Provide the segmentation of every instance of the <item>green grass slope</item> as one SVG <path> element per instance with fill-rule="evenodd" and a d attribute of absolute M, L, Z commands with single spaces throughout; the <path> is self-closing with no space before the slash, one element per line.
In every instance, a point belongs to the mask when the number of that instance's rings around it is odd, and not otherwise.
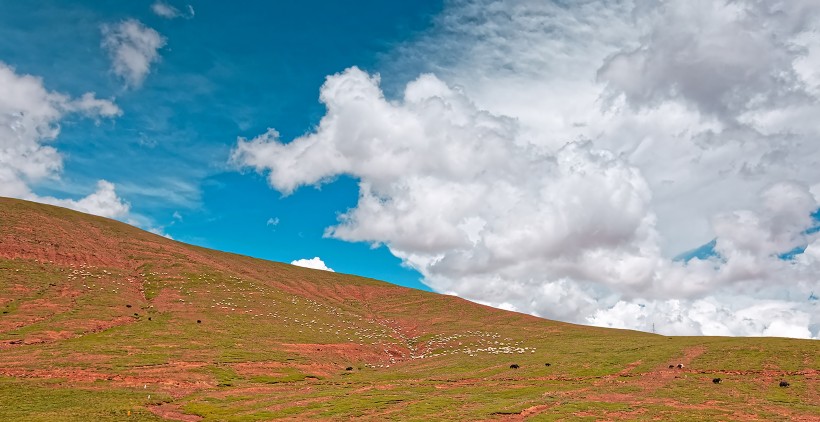
<path fill-rule="evenodd" d="M 584 419 L 593 420 L 820 420 L 818 381 L 820 342 L 772 338 L 666 337 L 637 332 L 578 326 L 485 307 L 454 297 L 413 290 L 370 279 L 307 269 L 185 245 L 115 221 L 50 206 L 0 197 L 0 420 L 164 420 L 249 421 L 278 419 L 463 420 L 525 419 L 540 420 Z M 788 380 L 790 387 L 778 387 L 780 380 Z"/>

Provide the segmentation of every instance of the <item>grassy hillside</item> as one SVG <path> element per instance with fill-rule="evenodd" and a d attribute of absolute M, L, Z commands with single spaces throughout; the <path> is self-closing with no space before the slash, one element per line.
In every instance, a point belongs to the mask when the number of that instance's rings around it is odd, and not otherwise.
<path fill-rule="evenodd" d="M 489 308 L 456 298 L 404 288 L 365 278 L 307 269 L 184 245 L 111 220 L 24 201 L 0 198 L 0 420 L 166 420 L 248 421 L 290 418 L 401 420 L 563 419 L 764 420 L 820 420 L 820 342 L 775 338 L 686 338 L 577 326 Z M 789 381 L 790 387 L 778 387 L 780 380 Z"/>

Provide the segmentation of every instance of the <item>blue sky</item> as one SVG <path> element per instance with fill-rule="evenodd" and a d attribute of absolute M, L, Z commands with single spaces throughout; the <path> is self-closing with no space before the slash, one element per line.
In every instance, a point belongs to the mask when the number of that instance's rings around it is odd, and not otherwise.
<path fill-rule="evenodd" d="M 319 258 L 331 269 L 461 297 L 493 306 L 571 322 L 684 335 L 740 335 L 819 338 L 820 207 L 820 73 L 820 2 L 799 0 L 787 2 L 684 0 L 649 2 L 608 0 L 532 1 L 512 0 L 229 2 L 196 0 L 88 1 L 0 1 L 0 194 L 58 205 L 113 218 L 192 244 L 284 262 Z"/>
<path fill-rule="evenodd" d="M 389 60 L 393 47 L 423 32 L 442 5 L 440 1 L 389 2 L 377 1 L 333 2 L 315 1 L 291 2 L 254 1 L 238 4 L 216 1 L 190 2 L 195 11 L 194 19 L 165 19 L 152 13 L 150 1 L 76 1 L 0 2 L 0 59 L 21 72 L 42 77 L 47 88 L 74 96 L 91 91 L 101 98 L 113 97 L 124 114 L 115 120 L 98 122 L 79 118 L 63 121 L 61 134 L 54 144 L 64 155 L 64 171 L 59 181 L 46 181 L 35 187 L 38 194 L 79 198 L 93 191 L 95 181 L 102 178 L 116 184 L 119 195 L 131 204 L 131 210 L 176 239 L 208 247 L 280 261 L 319 256 L 336 271 L 359 274 L 426 290 L 417 272 L 407 269 L 384 248 L 372 248 L 366 244 L 348 244 L 322 236 L 324 228 L 335 222 L 337 214 L 356 204 L 357 188 L 351 180 L 343 178 L 318 190 L 305 189 L 283 198 L 254 173 L 241 175 L 228 165 L 229 154 L 238 136 L 251 137 L 273 125 L 286 138 L 298 136 L 316 124 L 324 112 L 317 93 L 326 76 L 354 65 L 376 72 Z M 100 47 L 102 36 L 100 26 L 125 19 L 138 19 L 168 39 L 160 58 L 139 89 L 126 89 L 111 71 L 108 56 Z M 271 217 L 280 219 L 275 228 L 265 224 Z M 189 3 L 177 3 L 180 10 Z"/>

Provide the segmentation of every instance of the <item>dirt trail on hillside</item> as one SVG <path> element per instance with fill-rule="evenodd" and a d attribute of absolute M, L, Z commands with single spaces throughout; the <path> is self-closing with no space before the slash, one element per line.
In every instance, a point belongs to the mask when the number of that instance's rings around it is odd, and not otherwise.
<path fill-rule="evenodd" d="M 204 419 L 198 415 L 194 415 L 183 413 L 178 405 L 170 404 L 165 404 L 154 406 L 148 406 L 148 410 L 152 413 L 164 419 L 169 420 L 187 422 L 197 422 Z"/>

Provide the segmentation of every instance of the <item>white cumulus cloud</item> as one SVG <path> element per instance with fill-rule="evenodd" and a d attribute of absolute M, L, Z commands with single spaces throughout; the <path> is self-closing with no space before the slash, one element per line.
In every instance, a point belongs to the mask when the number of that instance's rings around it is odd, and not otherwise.
<path fill-rule="evenodd" d="M 300 259 L 292 261 L 290 265 L 294 265 L 302 267 L 331 272 L 334 272 L 334 270 L 330 268 L 318 257 L 315 257 L 310 259 Z"/>
<path fill-rule="evenodd" d="M 104 180 L 100 180 L 97 184 L 97 190 L 91 194 L 78 200 L 55 199 L 47 201 L 53 204 L 104 217 L 115 218 L 127 215 L 130 209 L 130 205 L 117 196 L 114 184 Z"/>
<path fill-rule="evenodd" d="M 427 283 L 438 291 L 452 291 L 471 298 L 495 297 L 510 304 L 517 295 L 530 296 L 526 289 L 539 288 L 545 279 L 580 278 L 603 285 L 625 283 L 640 291 L 651 283 L 657 256 L 653 216 L 649 209 L 650 192 L 640 173 L 609 152 L 594 149 L 590 143 L 570 143 L 554 153 L 540 151 L 520 138 L 516 121 L 478 109 L 469 99 L 431 75 L 425 75 L 408 85 L 402 101 L 386 101 L 378 85 L 378 78 L 355 68 L 328 78 L 320 96 L 329 109 L 315 133 L 283 144 L 274 130 L 253 139 L 240 141 L 232 156 L 235 162 L 269 172 L 270 184 L 285 194 L 303 184 L 317 184 L 343 173 L 360 178 L 359 205 L 341 217 L 340 224 L 328 229 L 328 235 L 345 240 L 387 244 L 391 251 L 424 275 Z M 529 278 L 520 290 L 510 288 L 510 280 Z M 563 310 L 555 309 L 550 315 L 567 318 Z M 583 289 L 578 295 L 591 294 Z"/>
<path fill-rule="evenodd" d="M 79 114 L 95 119 L 117 117 L 123 112 L 110 100 L 96 98 L 92 92 L 75 99 L 63 94 L 46 89 L 42 79 L 31 75 L 21 75 L 4 63 L 0 62 L 0 195 L 53 204 L 107 217 L 123 217 L 128 213 L 130 205 L 117 196 L 114 184 L 101 179 L 97 184 L 97 190 L 86 197 L 76 200 L 39 196 L 32 191 L 31 185 L 49 178 L 58 178 L 62 170 L 62 157 L 57 149 L 48 144 L 60 134 L 60 122 L 66 115 Z"/>
<path fill-rule="evenodd" d="M 151 70 L 152 65 L 160 60 L 159 50 L 166 45 L 167 40 L 155 30 L 146 26 L 136 19 L 128 19 L 113 25 L 106 24 L 101 27 L 103 37 L 102 46 L 108 53 L 112 62 L 112 69 L 115 74 L 124 80 L 127 86 L 134 88 L 141 86 L 144 80 Z"/>
<path fill-rule="evenodd" d="M 814 67 L 820 47 L 817 2 L 699 1 L 634 2 L 586 1 L 567 3 L 480 0 L 450 3 L 431 32 L 399 50 L 397 72 L 420 67 L 433 71 L 411 80 L 397 98 L 386 98 L 378 77 L 355 68 L 328 77 L 319 94 L 328 111 L 312 132 L 292 140 L 282 140 L 274 128 L 252 139 L 240 138 L 232 155 L 233 163 L 267 173 L 270 186 L 288 195 L 303 185 L 320 185 L 344 174 L 359 180 L 359 201 L 325 235 L 344 240 L 386 245 L 393 254 L 418 271 L 434 290 L 505 308 L 570 321 L 677 334 L 820 336 L 820 313 L 811 293 L 820 291 L 820 244 L 811 214 L 817 209 L 820 186 L 820 124 L 812 116 L 820 112 L 819 74 Z M 670 257 L 715 238 L 715 257 L 679 262 Z"/>

